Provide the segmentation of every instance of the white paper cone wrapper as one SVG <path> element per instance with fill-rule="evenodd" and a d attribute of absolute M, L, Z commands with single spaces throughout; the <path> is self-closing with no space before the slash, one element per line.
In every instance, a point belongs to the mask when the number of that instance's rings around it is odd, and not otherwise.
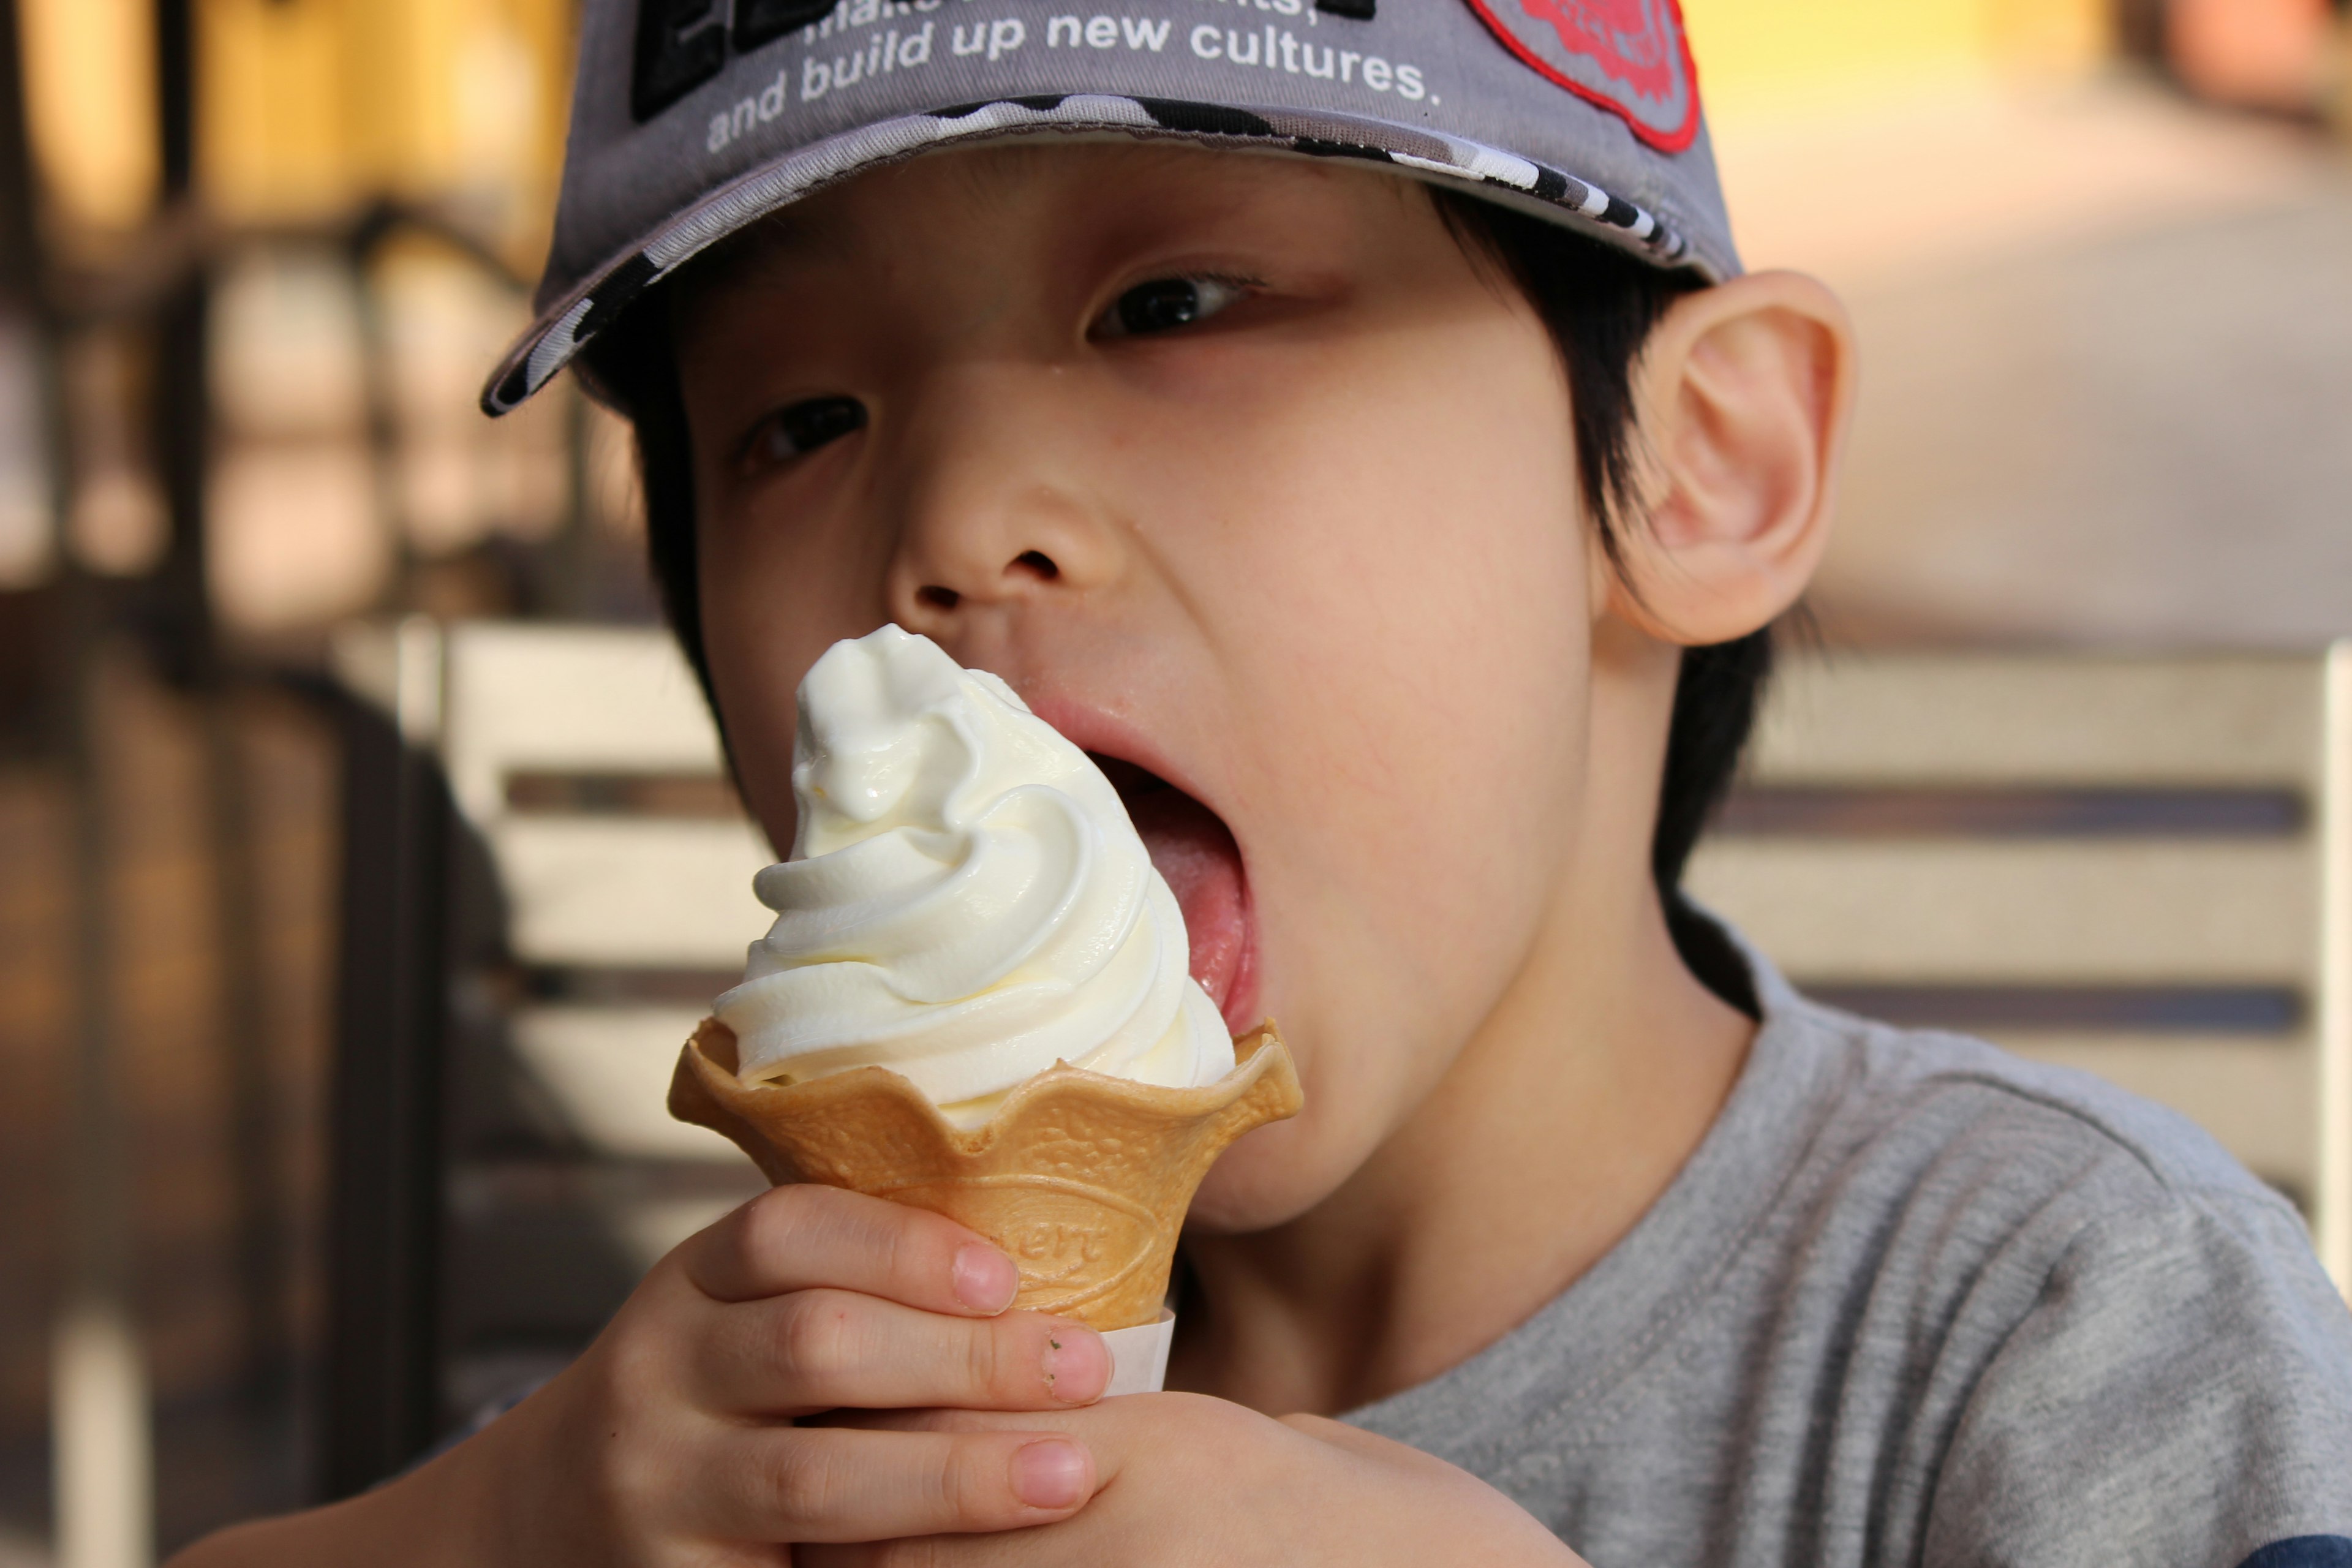
<path fill-rule="evenodd" d="M 1157 1322 L 1103 1333 L 1102 1337 L 1112 1359 L 1112 1373 L 1104 1397 L 1162 1391 L 1164 1384 L 1175 1317 L 1171 1310 L 1163 1309 Z"/>

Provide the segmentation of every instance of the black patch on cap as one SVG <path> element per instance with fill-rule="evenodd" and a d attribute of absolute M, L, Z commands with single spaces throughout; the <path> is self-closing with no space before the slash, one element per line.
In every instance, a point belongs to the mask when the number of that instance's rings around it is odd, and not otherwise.
<path fill-rule="evenodd" d="M 726 20 L 718 0 L 640 0 L 631 95 L 632 112 L 639 123 L 648 120 L 720 71 L 727 55 Z"/>
<path fill-rule="evenodd" d="M 835 7 L 836 0 L 736 0 L 734 43 L 737 51 L 749 51 L 789 32 L 816 23 Z"/>
<path fill-rule="evenodd" d="M 1602 220 L 1618 227 L 1631 229 L 1638 224 L 1642 216 L 1639 209 L 1623 199 L 1612 195 Z"/>
<path fill-rule="evenodd" d="M 592 291 L 589 308 L 573 329 L 574 344 L 583 343 L 610 324 L 657 274 L 657 268 L 643 251 L 634 254 Z"/>
<path fill-rule="evenodd" d="M 519 405 L 528 398 L 532 389 L 530 384 L 530 356 L 527 353 L 511 371 L 499 381 L 483 410 L 493 417 Z"/>
<path fill-rule="evenodd" d="M 1352 19 L 1370 21 L 1375 18 L 1376 0 L 1316 0 L 1316 9 L 1321 12 Z"/>
<path fill-rule="evenodd" d="M 1364 144 L 1302 137 L 1295 140 L 1292 149 L 1300 153 L 1314 157 L 1350 158 L 1384 163 L 1393 162 L 1387 151 Z"/>
<path fill-rule="evenodd" d="M 1163 129 L 1188 133 L 1265 137 L 1277 134 L 1272 124 L 1257 116 L 1237 109 L 1189 101 L 1138 97 L 1134 100 Z"/>
<path fill-rule="evenodd" d="M 1559 202 L 1567 195 L 1568 179 L 1563 174 L 1538 163 L 1533 195 L 1547 201 Z"/>

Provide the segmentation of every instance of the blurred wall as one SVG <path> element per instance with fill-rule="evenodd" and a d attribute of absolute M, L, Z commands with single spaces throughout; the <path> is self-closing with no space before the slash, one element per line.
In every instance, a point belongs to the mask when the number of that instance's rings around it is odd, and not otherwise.
<path fill-rule="evenodd" d="M 228 224 L 312 221 L 377 195 L 459 201 L 498 232 L 518 270 L 535 267 L 546 231 L 562 152 L 569 81 L 573 0 L 196 0 L 198 177 L 212 216 Z M 152 0 L 21 0 L 32 132 L 48 192 L 72 221 L 102 228 L 129 228 L 148 216 L 157 187 Z"/>
<path fill-rule="evenodd" d="M 572 0 L 205 0 L 201 5 L 200 165 L 208 205 L 226 222 L 278 222 L 319 217 L 367 195 L 452 202 L 499 240 L 518 272 L 535 268 L 543 250 L 562 154 L 571 69 Z M 86 5 L 89 0 L 47 0 L 49 5 Z"/>
<path fill-rule="evenodd" d="M 154 0 L 23 0 L 32 128 L 51 247 L 107 290 L 135 297 L 141 274 L 197 256 L 207 275 L 212 442 L 205 555 L 213 611 L 233 637 L 312 642 L 338 617 L 372 611 L 645 613 L 645 595 L 631 583 L 635 500 L 624 438 L 564 384 L 509 419 L 491 424 L 474 406 L 481 378 L 527 320 L 527 291 L 545 251 L 562 163 L 576 0 L 193 0 L 195 223 L 159 211 Z M 140 327 L 100 313 L 69 329 L 58 347 L 68 430 L 67 554 L 100 575 L 136 578 L 162 563 L 169 522 L 136 409 L 149 389 L 152 353 Z M 58 557 L 19 523 L 0 542 L 0 583 L 37 582 Z"/>
<path fill-rule="evenodd" d="M 95 982 L 115 999 L 116 1114 L 131 1145 L 135 1303 L 152 1405 L 161 1544 L 308 1495 L 305 1377 L 317 1336 L 318 1223 L 339 863 L 336 736 L 308 695 L 329 626 L 359 613 L 643 615 L 624 447 L 565 385 L 517 419 L 488 423 L 473 405 L 482 376 L 525 320 L 527 286 L 544 251 L 561 154 L 575 0 L 193 0 L 194 193 L 182 206 L 163 205 L 154 0 L 18 0 L 41 231 L 52 263 L 44 310 L 0 301 L 0 1194 L 26 1223 L 0 1229 L 0 1562 L 48 1530 L 48 1322 L 69 1253 L 56 1189 L 68 1160 L 73 1060 L 92 1032 L 75 996 L 77 909 L 94 908 L 103 933 Z M 203 394 L 200 616 L 172 575 L 173 512 L 158 452 L 173 437 L 167 388 Z M 166 319 L 191 286 L 200 291 L 193 338 Z M 257 1244 L 284 1261 L 257 1289 Z"/>
<path fill-rule="evenodd" d="M 144 218 L 155 196 L 159 174 L 152 6 L 142 0 L 19 0 L 27 115 L 33 147 L 49 196 L 77 223 L 125 229 Z"/>
<path fill-rule="evenodd" d="M 2301 103 L 2264 116 L 2213 113 L 2148 73 L 2116 69 L 2107 0 L 1685 0 L 1736 222 L 1750 261 L 1818 270 L 1852 298 L 1864 344 L 1864 409 L 1821 604 L 1849 639 L 2310 644 L 2352 629 L 2352 180 Z M 220 629 L 252 664 L 310 661 L 331 622 L 362 612 L 644 616 L 625 441 L 564 386 L 497 425 L 474 411 L 478 384 L 521 319 L 550 223 L 565 113 L 574 0 L 196 0 L 196 176 L 208 284 L 208 586 Z M 250 862 L 290 1226 L 313 1214 L 335 872 L 332 739 L 282 692 L 246 692 L 225 720 L 127 647 L 111 649 L 89 705 L 114 859 L 104 888 L 125 953 L 115 968 L 142 1088 L 134 1095 L 147 1217 L 167 1538 L 300 1495 L 299 1432 L 240 1413 L 227 1028 L 218 998 L 236 963 L 217 889 L 241 856 Z M 160 214 L 152 0 L 20 0 L 34 138 L 52 241 L 79 267 L 119 282 L 199 241 Z M 12 1201 L 52 1180 L 72 1022 L 61 931 L 77 890 L 65 841 L 75 802 L 54 759 L 0 755 L 0 1193 Z M 0 577 L 29 599 L 60 558 L 131 587 L 157 563 L 166 521 L 142 422 L 156 356 L 137 319 L 92 313 L 65 332 L 53 384 L 30 375 L 24 322 L 0 319 L 0 416 L 58 394 L 73 420 L 65 548 L 0 549 Z M 56 1228 L 26 1226 L 0 1251 L 10 1334 L 0 1335 L 0 1528 L 41 1529 L 43 1303 Z M 2287 38 L 2315 59 L 2325 0 L 2179 0 L 2188 84 L 2268 106 Z M 46 514 L 15 420 L 0 419 L 0 518 Z M 427 213 L 467 243 L 410 230 L 362 252 L 355 221 L 383 199 Z M 26 616 L 0 622 L 0 689 L 25 682 L 37 635 Z M 220 843 L 206 792 L 240 790 L 260 829 L 244 847 Z M 286 1311 L 306 1322 L 311 1285 L 295 1279 Z"/>
<path fill-rule="evenodd" d="M 2109 0 L 1685 0 L 1684 8 L 1706 99 L 1717 111 L 1803 100 L 1890 96 L 1926 79 L 2019 68 L 2074 72 L 2095 65 L 2108 54 L 2113 32 Z"/>

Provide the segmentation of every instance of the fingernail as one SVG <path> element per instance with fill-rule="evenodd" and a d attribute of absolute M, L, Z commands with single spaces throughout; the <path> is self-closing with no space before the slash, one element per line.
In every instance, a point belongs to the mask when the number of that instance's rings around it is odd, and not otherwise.
<path fill-rule="evenodd" d="M 1085 1500 L 1087 1480 L 1087 1458 L 1082 1448 L 1063 1440 L 1045 1440 L 1024 1446 L 1014 1453 L 1012 1465 L 1012 1486 L 1017 1499 L 1029 1507 L 1048 1510 L 1071 1508 Z"/>
<path fill-rule="evenodd" d="M 1018 1272 L 1010 1259 L 995 1248 L 978 1244 L 967 1244 L 959 1249 L 952 1265 L 952 1284 L 957 1298 L 970 1308 L 991 1314 L 1001 1312 L 1011 1305 L 1019 1287 Z"/>
<path fill-rule="evenodd" d="M 1096 1331 L 1073 1323 L 1058 1322 L 1050 1326 L 1044 1359 L 1044 1373 L 1050 1393 L 1056 1400 L 1076 1405 L 1099 1398 L 1110 1380 L 1110 1360 L 1107 1345 Z"/>

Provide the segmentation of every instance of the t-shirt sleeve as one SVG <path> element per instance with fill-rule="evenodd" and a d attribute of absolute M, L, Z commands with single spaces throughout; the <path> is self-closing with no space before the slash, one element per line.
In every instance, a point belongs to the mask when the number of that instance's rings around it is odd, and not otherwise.
<path fill-rule="evenodd" d="M 2186 1568 L 2352 1568 L 2352 1315 L 2318 1267 L 2300 1227 L 2282 1205 L 2230 1193 L 2182 1196 L 2087 1226 L 2066 1249 L 2038 1300 L 1984 1370 L 1952 1437 L 1933 1497 L 1923 1559 L 1929 1568 L 2147 1563 Z"/>

